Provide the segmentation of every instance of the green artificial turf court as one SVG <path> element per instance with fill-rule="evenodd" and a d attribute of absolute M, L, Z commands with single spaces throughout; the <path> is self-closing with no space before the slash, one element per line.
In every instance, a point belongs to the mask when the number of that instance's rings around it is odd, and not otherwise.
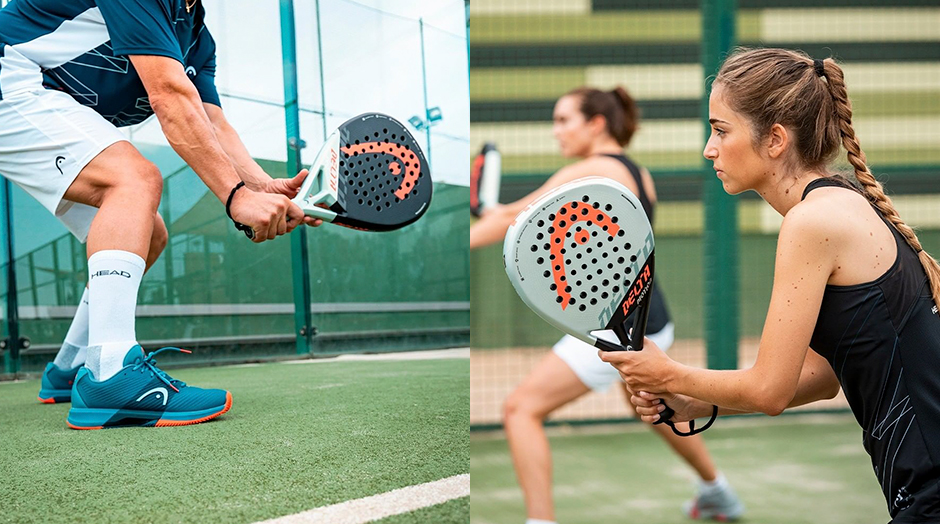
<path fill-rule="evenodd" d="M 69 404 L 45 405 L 36 401 L 39 380 L 0 384 L 0 522 L 22 523 L 77 522 L 192 522 L 247 523 L 305 511 L 469 472 L 469 361 L 463 358 L 407 361 L 383 360 L 284 363 L 173 370 L 169 374 L 195 386 L 229 388 L 234 398 L 232 410 L 215 420 L 194 426 L 159 428 L 125 428 L 91 431 L 72 431 L 64 424 Z M 428 522 L 468 522 L 469 503 L 466 497 L 383 520 L 395 524 Z"/>
<path fill-rule="evenodd" d="M 860 430 L 850 414 L 786 415 L 776 418 L 760 416 L 719 419 L 703 436 L 719 469 L 725 473 L 747 507 L 744 524 L 883 524 L 889 520 L 884 498 L 861 443 Z M 685 524 L 692 522 L 681 514 L 682 503 L 693 495 L 693 472 L 652 432 L 639 424 L 552 429 L 550 434 L 555 470 L 554 491 L 558 522 L 586 524 L 616 523 Z M 471 436 L 471 524 L 524 523 L 525 517 L 522 496 L 516 482 L 506 443 L 501 433 L 482 433 Z"/>

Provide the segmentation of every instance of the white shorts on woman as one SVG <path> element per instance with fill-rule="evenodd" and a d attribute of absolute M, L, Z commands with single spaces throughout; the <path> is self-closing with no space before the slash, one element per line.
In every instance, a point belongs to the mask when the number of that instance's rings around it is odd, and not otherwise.
<path fill-rule="evenodd" d="M 553 346 L 553 350 L 574 372 L 579 379 L 593 391 L 602 393 L 609 389 L 611 385 L 622 382 L 619 372 L 611 365 L 602 361 L 598 356 L 598 349 L 570 335 L 566 335 Z M 661 330 L 655 333 L 647 333 L 647 337 L 665 352 L 674 342 L 674 322 L 668 322 Z"/>

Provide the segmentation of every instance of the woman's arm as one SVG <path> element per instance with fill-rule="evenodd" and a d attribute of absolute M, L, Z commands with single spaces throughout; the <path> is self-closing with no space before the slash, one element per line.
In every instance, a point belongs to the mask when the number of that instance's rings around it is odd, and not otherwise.
<path fill-rule="evenodd" d="M 772 296 L 761 339 L 757 360 L 752 368 L 740 370 L 711 370 L 688 367 L 673 361 L 651 343 L 642 352 L 602 352 L 601 358 L 616 366 L 632 391 L 686 395 L 711 404 L 746 412 L 761 412 L 772 415 L 780 414 L 796 397 L 806 353 L 815 325 L 826 284 L 833 269 L 836 251 L 832 246 L 838 225 L 827 218 L 826 210 L 817 203 L 806 202 L 793 208 L 786 216 L 779 235 Z"/>
<path fill-rule="evenodd" d="M 834 398 L 840 390 L 840 385 L 835 374 L 828 362 L 814 351 L 810 350 L 806 354 L 795 394 L 787 409 L 807 404 L 815 401 Z M 676 412 L 670 420 L 676 422 L 682 422 L 711 416 L 713 408 L 711 404 L 683 395 L 665 395 L 661 397 L 642 391 L 631 394 L 631 401 L 635 406 L 643 421 L 650 423 L 658 421 L 663 402 Z M 743 414 L 752 412 L 719 407 L 719 415 Z"/>

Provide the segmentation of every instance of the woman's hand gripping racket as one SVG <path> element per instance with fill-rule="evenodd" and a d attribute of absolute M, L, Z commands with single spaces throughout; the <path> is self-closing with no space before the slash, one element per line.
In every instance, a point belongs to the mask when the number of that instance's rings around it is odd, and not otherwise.
<path fill-rule="evenodd" d="M 593 346 L 606 351 L 642 350 L 648 316 L 654 265 L 654 240 L 651 226 L 639 201 L 626 187 L 608 178 L 591 177 L 563 185 L 542 196 L 520 213 L 508 230 L 504 245 L 504 262 L 508 276 L 518 294 L 529 307 L 550 324 Z M 680 432 L 670 419 L 674 412 L 667 406 L 656 423 L 665 422 L 681 437 L 707 430 L 712 421 L 697 431 L 690 421 L 690 432 Z M 628 332 L 626 324 L 632 314 L 632 331 Z"/>
<path fill-rule="evenodd" d="M 298 194 L 292 201 L 302 209 L 305 215 L 354 229 L 370 231 L 391 231 L 413 223 L 423 215 L 430 203 L 433 187 L 428 166 L 422 151 L 411 134 L 395 119 L 381 113 L 366 113 L 353 118 L 344 123 L 328 137 L 310 168 Z M 255 235 L 250 227 L 241 225 L 240 229 L 251 239 Z"/>

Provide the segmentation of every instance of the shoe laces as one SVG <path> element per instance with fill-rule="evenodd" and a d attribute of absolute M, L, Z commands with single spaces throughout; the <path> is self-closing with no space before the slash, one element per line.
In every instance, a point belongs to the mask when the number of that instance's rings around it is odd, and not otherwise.
<path fill-rule="evenodd" d="M 186 387 L 185 382 L 172 378 L 165 372 L 157 367 L 154 357 L 158 354 L 164 351 L 176 351 L 186 353 L 191 353 L 190 350 L 183 349 L 176 347 L 164 347 L 145 355 L 147 357 L 139 358 L 131 371 L 136 371 L 139 369 L 143 372 L 150 371 L 152 375 L 156 377 L 175 391 L 179 393 L 179 388 Z"/>

